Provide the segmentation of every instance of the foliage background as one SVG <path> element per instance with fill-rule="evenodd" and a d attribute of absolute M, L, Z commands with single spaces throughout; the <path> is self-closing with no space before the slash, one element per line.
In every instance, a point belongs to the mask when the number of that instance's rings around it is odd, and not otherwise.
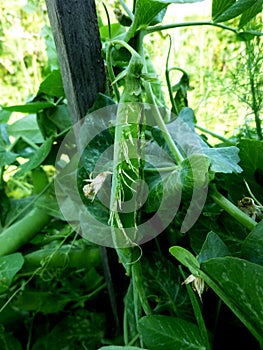
<path fill-rule="evenodd" d="M 247 85 L 247 79 L 242 60 L 245 54 L 244 42 L 238 41 L 233 34 L 220 29 L 204 26 L 180 28 L 168 32 L 172 35 L 173 46 L 170 64 L 183 68 L 190 76 L 190 85 L 193 89 L 188 93 L 189 99 L 189 104 L 195 111 L 198 117 L 199 125 L 209 129 L 227 137 L 232 136 L 233 132 L 238 133 L 245 124 L 251 125 L 251 116 L 246 104 L 240 100 L 245 91 L 237 92 L 237 86 Z M 0 66 L 1 98 L 0 105 L 14 105 L 24 103 L 26 97 L 28 101 L 37 91 L 39 84 L 48 73 L 45 39 L 45 28 L 49 23 L 44 0 L 37 1 L 31 0 L 14 0 L 1 3 L 0 36 Z M 205 1 L 205 3 L 177 5 L 170 5 L 164 23 L 204 20 L 208 20 L 210 15 L 211 1 Z M 149 54 L 163 82 L 163 91 L 167 92 L 164 76 L 163 64 L 166 59 L 168 48 L 167 30 L 160 33 L 153 33 L 147 37 Z M 97 1 L 97 10 L 105 25 L 106 23 L 105 13 L 101 1 Z M 116 23 L 111 1 L 104 2 L 109 9 L 111 21 Z M 174 81 L 179 79 L 180 75 L 174 73 Z M 237 67 L 237 62 L 241 62 L 241 67 Z M 194 10 L 200 8 L 199 14 Z M 211 142 L 215 141 L 210 138 Z"/>

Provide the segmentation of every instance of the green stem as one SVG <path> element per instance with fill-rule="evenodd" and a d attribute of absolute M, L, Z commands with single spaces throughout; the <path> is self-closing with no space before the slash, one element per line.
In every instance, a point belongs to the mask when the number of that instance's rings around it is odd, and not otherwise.
<path fill-rule="evenodd" d="M 36 207 L 33 209 L 22 219 L 3 231 L 0 235 L 0 256 L 8 255 L 16 251 L 29 241 L 49 222 L 51 218 L 45 210 Z"/>
<path fill-rule="evenodd" d="M 210 26 L 217 27 L 219 28 L 228 30 L 236 34 L 238 34 L 239 33 L 237 29 L 218 23 L 214 23 L 210 21 L 197 21 L 195 22 L 188 22 L 178 23 L 174 23 L 152 27 L 145 29 L 145 34 L 150 34 L 154 32 L 171 29 L 184 27 L 201 26 Z"/>
<path fill-rule="evenodd" d="M 172 42 L 171 37 L 170 35 L 169 37 L 170 41 L 169 43 L 169 47 L 166 62 L 166 67 L 165 74 L 167 85 L 169 95 L 172 106 L 172 108 L 177 115 L 179 114 L 177 107 L 175 103 L 175 101 L 173 97 L 173 93 L 170 79 L 169 72 L 170 74 L 170 69 L 168 68 L 170 55 Z"/>
<path fill-rule="evenodd" d="M 134 18 L 134 14 L 132 12 L 123 0 L 120 0 L 120 2 L 122 6 L 131 20 L 135 19 Z"/>
<path fill-rule="evenodd" d="M 157 125 L 162 132 L 167 145 L 171 152 L 174 159 L 177 163 L 177 164 L 181 164 L 183 162 L 184 158 L 177 147 L 172 138 L 168 130 L 156 103 L 155 101 L 153 92 L 150 83 L 146 82 L 144 86 L 146 91 L 149 102 L 152 104 L 152 109 L 154 118 Z"/>
<path fill-rule="evenodd" d="M 150 306 L 146 297 L 142 279 L 142 271 L 140 261 L 138 261 L 133 264 L 132 265 L 132 270 L 133 284 L 135 288 L 139 298 L 141 306 L 142 306 L 143 310 L 146 315 L 151 315 L 152 313 Z"/>
<path fill-rule="evenodd" d="M 176 166 L 165 167 L 161 168 L 144 168 L 144 172 L 171 172 L 177 170 L 178 170 L 178 166 L 174 165 Z"/>
<path fill-rule="evenodd" d="M 253 50 L 254 50 L 253 46 L 250 42 L 246 42 L 246 52 L 248 57 L 247 60 L 247 70 L 249 75 L 250 91 L 251 91 L 252 99 L 251 107 L 253 111 L 256 127 L 257 134 L 260 141 L 263 137 L 262 132 L 260 116 L 260 108 L 258 107 L 257 98 L 257 88 L 255 78 L 257 75 L 257 66 L 257 62 L 255 62 L 255 58 Z"/>
<path fill-rule="evenodd" d="M 191 286 L 188 284 L 186 284 L 187 291 L 193 308 L 194 313 L 201 336 L 203 339 L 204 344 L 206 350 L 211 350 L 208 334 L 199 303 L 196 296 L 193 291 Z M 179 270 L 185 281 L 186 277 L 181 266 L 179 266 Z"/>
<path fill-rule="evenodd" d="M 115 77 L 112 64 L 111 57 L 111 52 L 113 48 L 113 47 L 110 43 L 107 48 L 106 59 L 106 64 L 108 72 L 110 82 L 112 85 L 113 90 L 115 94 L 118 103 L 120 99 L 120 94 L 116 83 L 112 84 L 115 80 Z"/>
<path fill-rule="evenodd" d="M 209 130 L 205 128 L 198 125 L 195 125 L 195 128 L 199 129 L 199 130 L 208 134 L 214 137 L 227 144 L 234 146 L 236 145 L 236 143 L 231 141 L 228 139 Z"/>
<path fill-rule="evenodd" d="M 170 149 L 172 155 L 177 164 L 181 164 L 183 162 L 184 158 L 177 147 L 172 138 L 168 130 L 161 114 L 155 100 L 154 94 L 152 90 L 151 84 L 149 82 L 145 81 L 144 83 L 144 87 L 147 95 L 148 101 L 152 106 L 152 110 L 155 121 L 157 125 L 162 132 L 165 140 L 169 149 Z M 144 68 L 147 73 L 147 66 L 145 61 L 145 57 L 143 49 L 143 47 L 141 44 L 141 49 L 140 53 L 144 63 Z M 143 38 L 144 34 L 146 33 L 141 33 Z"/>
<path fill-rule="evenodd" d="M 253 220 L 236 206 L 221 194 L 218 191 L 215 186 L 213 186 L 210 191 L 210 195 L 211 197 L 215 202 L 217 204 L 222 208 L 229 214 L 244 226 L 250 230 L 253 230 L 257 224 L 254 220 Z"/>

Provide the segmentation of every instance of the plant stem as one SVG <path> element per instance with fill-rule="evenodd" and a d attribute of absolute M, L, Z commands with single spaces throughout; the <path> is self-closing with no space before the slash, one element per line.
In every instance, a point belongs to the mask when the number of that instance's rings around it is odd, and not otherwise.
<path fill-rule="evenodd" d="M 202 338 L 205 345 L 206 350 L 211 350 L 211 346 L 210 346 L 208 334 L 205 323 L 203 318 L 201 309 L 198 301 L 196 296 L 193 291 L 191 286 L 188 284 L 186 284 L 187 291 L 193 308 L 194 313 L 199 329 Z M 185 281 L 186 277 L 181 266 L 179 266 L 179 270 Z"/>
<path fill-rule="evenodd" d="M 165 140 L 169 149 L 171 152 L 174 159 L 177 163 L 177 164 L 181 164 L 184 159 L 184 158 L 177 147 L 168 130 L 160 112 L 155 100 L 151 85 L 149 82 L 145 81 L 144 84 L 145 90 L 147 95 L 148 101 L 152 106 L 152 110 L 155 121 L 157 125 L 162 132 Z M 147 71 L 145 60 L 145 57 L 143 47 L 141 47 L 140 53 L 142 57 L 144 64 L 144 69 Z M 145 32 L 142 32 L 144 33 L 141 33 L 143 39 Z"/>
<path fill-rule="evenodd" d="M 234 28 L 218 23 L 214 23 L 210 21 L 198 21 L 194 22 L 188 22 L 178 23 L 174 23 L 163 25 L 156 26 L 145 29 L 145 34 L 151 34 L 151 33 L 169 29 L 171 29 L 183 27 L 202 26 L 211 26 L 216 27 L 234 32 L 236 34 L 238 34 L 238 30 Z M 261 34 L 260 32 L 259 35 Z"/>
<path fill-rule="evenodd" d="M 117 100 L 118 103 L 120 99 L 120 94 L 117 86 L 115 82 L 115 84 L 112 84 L 115 80 L 115 77 L 114 72 L 112 67 L 111 58 L 111 52 L 113 47 L 110 43 L 107 49 L 106 58 L 106 64 L 108 72 L 110 82 L 112 85 L 113 89 L 114 92 Z"/>
<path fill-rule="evenodd" d="M 127 14 L 130 18 L 132 21 L 134 18 L 134 14 L 132 12 L 123 0 L 120 0 L 120 2 L 122 6 L 126 12 Z"/>
<path fill-rule="evenodd" d="M 132 265 L 132 271 L 133 285 L 136 289 L 140 302 L 141 305 L 146 316 L 147 315 L 151 315 L 152 313 L 151 309 L 146 296 L 145 293 L 142 278 L 142 270 L 141 266 L 140 261 L 138 261 L 133 264 Z"/>
<path fill-rule="evenodd" d="M 195 125 L 195 128 L 199 129 L 199 130 L 204 132 L 214 137 L 227 144 L 234 146 L 236 145 L 236 143 L 231 141 L 228 139 L 209 130 L 205 128 L 198 125 Z"/>
<path fill-rule="evenodd" d="M 256 79 L 255 81 L 258 71 L 258 63 L 255 57 L 254 49 L 253 44 L 249 43 L 251 42 L 246 42 L 247 63 L 247 71 L 248 71 L 250 87 L 252 98 L 251 108 L 252 108 L 255 120 L 257 134 L 260 141 L 263 137 L 262 132 L 260 116 L 260 109 L 258 105 L 257 98 L 257 88 Z"/>
<path fill-rule="evenodd" d="M 168 91 L 170 99 L 171 105 L 172 103 L 172 108 L 177 115 L 179 114 L 178 111 L 177 107 L 175 103 L 175 101 L 173 97 L 173 93 L 170 79 L 169 72 L 170 74 L 169 64 L 169 60 L 171 49 L 172 42 L 171 37 L 170 35 L 169 37 L 169 47 L 167 55 L 166 63 L 166 67 L 165 74 Z"/>
<path fill-rule="evenodd" d="M 250 230 L 253 230 L 257 224 L 257 223 L 244 213 L 236 206 L 221 194 L 218 191 L 215 186 L 213 186 L 210 191 L 210 195 L 211 197 L 215 202 L 217 204 L 222 208 L 229 214 L 244 226 Z"/>

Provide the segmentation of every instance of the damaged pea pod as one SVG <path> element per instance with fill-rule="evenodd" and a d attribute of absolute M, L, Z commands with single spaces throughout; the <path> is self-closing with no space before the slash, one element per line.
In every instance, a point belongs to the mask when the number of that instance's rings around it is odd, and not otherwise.
<path fill-rule="evenodd" d="M 112 230 L 113 241 L 116 248 L 125 248 L 119 251 L 121 260 L 125 267 L 127 267 L 127 263 L 131 262 L 131 251 L 128 251 L 127 247 L 137 246 L 138 238 L 138 233 L 137 226 L 139 222 L 138 211 L 140 207 L 141 199 L 141 189 L 143 174 L 144 131 L 143 122 L 144 114 L 141 95 L 142 91 L 141 75 L 143 67 L 142 59 L 136 52 L 132 50 L 132 56 L 128 66 L 124 73 L 121 74 L 121 78 L 125 77 L 125 86 L 119 102 L 117 113 L 115 129 L 115 134 L 113 168 L 111 195 L 111 214 L 110 219 Z M 123 252 L 126 257 L 124 259 Z"/>

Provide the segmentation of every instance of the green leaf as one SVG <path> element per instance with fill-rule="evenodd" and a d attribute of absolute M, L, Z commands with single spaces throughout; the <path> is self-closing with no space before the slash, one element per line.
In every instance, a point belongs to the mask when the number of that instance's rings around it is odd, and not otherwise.
<path fill-rule="evenodd" d="M 72 121 L 67 105 L 63 104 L 61 105 L 59 105 L 55 108 L 53 113 L 48 113 L 47 116 L 48 120 L 46 119 L 44 124 L 53 123 L 59 131 L 60 132 L 65 131 L 63 130 L 69 129 L 72 125 Z M 52 112 L 52 110 L 49 111 Z"/>
<path fill-rule="evenodd" d="M 241 253 L 242 257 L 250 261 L 258 264 L 263 265 L 263 221 L 261 221 L 255 228 L 247 237 L 242 246 Z"/>
<path fill-rule="evenodd" d="M 208 260 L 212 258 L 227 256 L 230 256 L 231 254 L 229 250 L 225 244 L 217 234 L 211 231 L 212 232 L 209 232 L 198 256 L 198 260 L 200 264 L 201 263 Z"/>
<path fill-rule="evenodd" d="M 111 37 L 112 39 L 126 32 L 126 31 L 124 27 L 118 23 L 112 23 L 111 26 Z M 107 41 L 109 40 L 109 36 L 108 25 L 105 25 L 100 27 L 100 36 L 102 41 Z"/>
<path fill-rule="evenodd" d="M 7 111 L 2 109 L 1 111 L 0 109 L 0 123 L 7 123 L 12 113 L 13 112 Z"/>
<path fill-rule="evenodd" d="M 15 174 L 14 177 L 16 178 L 23 175 L 33 169 L 39 166 L 47 157 L 51 150 L 53 142 L 53 138 L 50 138 L 45 141 L 38 149 L 30 159 L 30 160 L 23 164 L 20 168 Z"/>
<path fill-rule="evenodd" d="M 148 349 L 142 348 L 141 348 L 130 346 L 116 346 L 112 345 L 114 346 L 104 346 L 98 349 L 99 350 L 146 350 Z"/>
<path fill-rule="evenodd" d="M 62 310 L 65 306 L 68 301 L 65 297 L 65 301 L 57 295 L 55 295 L 51 292 L 41 291 L 32 291 L 26 290 L 21 294 L 15 302 L 15 306 L 22 310 L 29 311 L 33 311 L 41 312 L 45 314 L 56 313 Z"/>
<path fill-rule="evenodd" d="M 263 1 L 261 0 L 257 0 L 255 4 L 250 7 L 244 12 L 243 13 L 240 19 L 239 26 L 239 28 L 241 28 L 243 27 L 252 19 L 259 13 L 262 11 L 262 7 Z"/>
<path fill-rule="evenodd" d="M 178 269 L 168 259 L 164 259 L 158 254 L 152 252 L 150 257 L 143 257 L 141 261 L 143 268 L 143 279 L 145 294 L 149 296 L 152 308 L 157 313 L 161 312 L 164 313 L 174 311 L 178 317 L 188 321 L 193 321 L 193 315 L 191 305 L 189 300 L 187 297 L 185 288 L 181 283 L 181 275 Z"/>
<path fill-rule="evenodd" d="M 138 328 L 141 335 L 144 343 L 152 350 L 171 350 L 178 349 L 182 350 L 187 349 L 204 350 L 206 349 L 201 339 L 198 327 L 194 324 L 186 321 L 182 319 L 166 316 L 161 316 L 155 315 L 153 316 L 146 316 L 140 319 L 139 322 Z"/>
<path fill-rule="evenodd" d="M 14 137 L 17 138 L 21 137 L 21 136 L 29 140 L 34 143 L 41 143 L 43 142 L 43 138 L 38 126 L 35 115 L 28 115 L 18 120 L 14 123 L 8 126 L 8 131 L 9 135 Z"/>
<path fill-rule="evenodd" d="M 4 350 L 22 350 L 22 346 L 18 339 L 14 337 L 11 333 L 4 331 L 6 330 L 1 330 L 0 335 L 0 348 Z"/>
<path fill-rule="evenodd" d="M 239 1 L 233 3 L 231 6 L 226 8 L 226 10 L 214 18 L 214 20 L 216 23 L 221 22 L 223 22 L 234 18 L 245 12 L 248 9 L 255 4 L 255 0 L 237 0 Z M 258 3 L 259 1 L 262 5 L 262 0 L 257 0 Z"/>
<path fill-rule="evenodd" d="M 12 164 L 16 159 L 18 155 L 18 154 L 15 153 L 7 150 L 2 146 L 0 144 L 0 166 L 3 166 Z"/>
<path fill-rule="evenodd" d="M 41 31 L 40 34 L 42 38 L 44 38 L 46 45 L 46 50 L 48 58 L 48 64 L 50 68 L 51 71 L 54 70 L 60 69 L 57 56 L 56 48 L 53 37 L 51 29 L 49 26 L 44 26 Z"/>
<path fill-rule="evenodd" d="M 21 253 L 15 253 L 6 256 L 0 257 L 0 293 L 7 291 L 12 282 L 13 279 L 17 272 L 22 268 L 24 261 L 24 259 Z"/>
<path fill-rule="evenodd" d="M 220 15 L 226 10 L 233 4 L 237 1 L 235 0 L 213 0 L 212 5 L 212 18 L 214 19 L 218 16 Z"/>
<path fill-rule="evenodd" d="M 192 191 L 194 189 L 201 189 L 208 185 L 208 171 L 210 164 L 210 159 L 206 155 L 200 154 L 192 154 L 182 161 L 180 174 L 181 178 L 184 189 Z"/>
<path fill-rule="evenodd" d="M 245 260 L 233 257 L 223 257 L 219 258 L 211 259 L 201 264 L 201 269 L 205 272 L 201 276 L 205 281 L 214 291 L 245 325 L 258 340 L 261 343 L 263 343 L 263 335 L 262 331 L 263 327 L 263 267 Z"/>
<path fill-rule="evenodd" d="M 38 112 L 41 110 L 52 107 L 55 107 L 55 104 L 50 102 L 30 102 L 32 103 L 27 103 L 23 105 L 16 105 L 8 107 L 2 107 L 4 110 L 12 112 L 17 112 L 31 114 L 31 113 L 33 114 Z"/>
<path fill-rule="evenodd" d="M 234 173 L 232 172 L 238 173 L 242 172 L 242 168 L 238 165 L 240 159 L 238 155 L 239 150 L 238 148 L 234 146 L 229 146 L 231 147 L 211 148 L 203 148 L 203 152 L 210 158 L 211 162 L 211 171 L 215 172 L 216 174 L 217 172 L 224 173 Z"/>
<path fill-rule="evenodd" d="M 145 28 L 152 23 L 152 22 L 156 24 L 156 18 L 158 21 L 158 14 L 159 16 L 159 20 L 163 19 L 162 13 L 159 13 L 166 8 L 169 4 L 174 3 L 181 3 L 179 4 L 188 3 L 193 3 L 202 1 L 204 0 L 137 0 L 136 2 L 134 14 L 134 19 L 129 31 L 128 30 L 126 41 L 133 37 L 138 30 Z"/>
<path fill-rule="evenodd" d="M 57 323 L 52 330 L 52 324 L 47 330 L 46 328 L 45 336 L 39 337 L 31 348 L 33 350 L 71 350 L 82 349 L 95 350 L 101 345 L 104 337 L 105 321 L 104 315 L 100 313 L 93 313 L 81 308 L 76 308 L 71 311 L 69 316 L 65 315 L 60 322 Z"/>
<path fill-rule="evenodd" d="M 243 174 L 242 172 L 243 177 L 248 183 L 251 190 L 256 196 L 259 200 L 263 195 L 263 187 L 258 184 L 257 179 L 257 174 L 262 173 L 263 171 L 263 142 L 256 140 L 244 139 L 239 142 L 238 146 L 240 150 L 239 154 L 240 160 L 240 165 L 243 170 Z M 243 193 L 240 193 L 241 198 L 243 195 Z"/>
<path fill-rule="evenodd" d="M 194 256 L 194 255 L 184 248 L 179 246 L 174 246 L 170 248 L 169 251 L 176 259 L 190 270 L 193 275 L 197 276 L 199 273 L 200 265 L 198 261 Z"/>
<path fill-rule="evenodd" d="M 57 97 L 63 97 L 66 95 L 65 94 L 62 81 L 62 77 L 60 71 L 61 70 L 53 70 L 45 79 L 40 85 L 39 89 L 39 93 L 41 92 L 47 95 L 49 95 Z"/>
<path fill-rule="evenodd" d="M 182 190 L 182 184 L 179 171 L 175 170 L 169 172 L 165 174 L 161 177 L 159 176 L 152 177 L 150 180 L 149 187 L 150 190 L 148 195 L 146 204 L 145 209 L 148 213 L 156 211 L 159 207 L 163 197 L 169 202 L 169 200 L 173 200 L 175 198 L 180 198 Z"/>
<path fill-rule="evenodd" d="M 10 142 L 8 132 L 8 125 L 5 123 L 1 123 L 0 126 L 0 145 L 5 146 L 11 145 L 10 144 Z"/>

